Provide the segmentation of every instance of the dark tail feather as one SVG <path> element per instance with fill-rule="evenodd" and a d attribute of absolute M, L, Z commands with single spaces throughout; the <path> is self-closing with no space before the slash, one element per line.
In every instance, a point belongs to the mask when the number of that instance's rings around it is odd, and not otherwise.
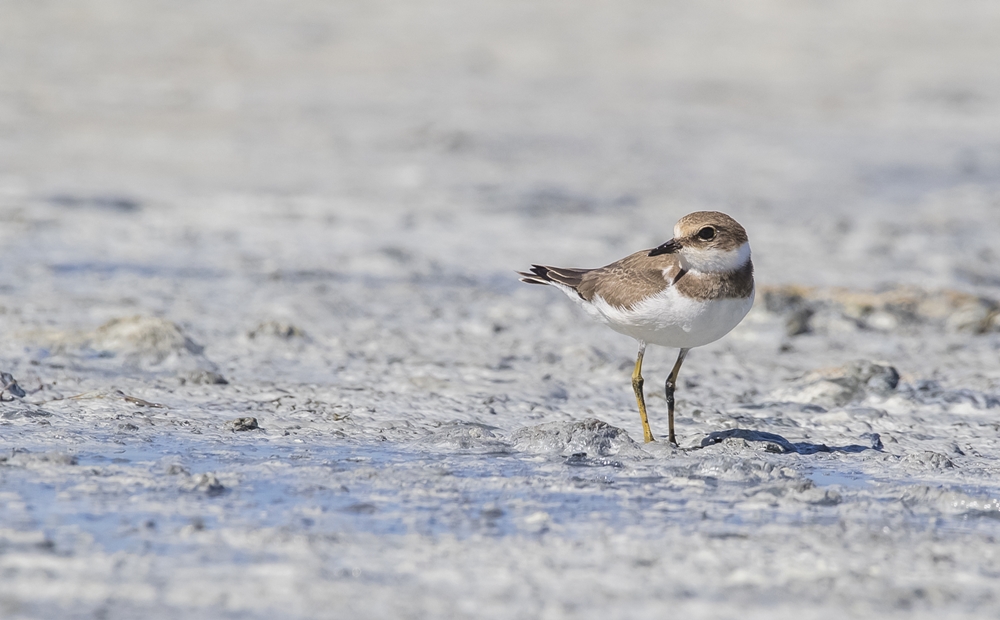
<path fill-rule="evenodd" d="M 552 281 L 549 276 L 549 269 L 543 266 L 537 265 L 532 265 L 531 272 L 517 272 L 522 282 L 534 284 L 549 285 Z"/>
<path fill-rule="evenodd" d="M 557 283 L 576 289 L 582 281 L 582 277 L 590 270 L 585 269 L 563 268 L 559 268 L 536 265 L 532 265 L 530 273 L 524 272 L 517 272 L 521 277 L 521 281 L 528 283 L 546 285 L 552 283 Z"/>

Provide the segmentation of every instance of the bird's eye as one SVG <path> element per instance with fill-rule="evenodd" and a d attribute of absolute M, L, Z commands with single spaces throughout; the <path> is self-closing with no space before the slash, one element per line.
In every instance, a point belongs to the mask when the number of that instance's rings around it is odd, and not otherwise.
<path fill-rule="evenodd" d="M 703 227 L 698 233 L 698 237 L 703 240 L 708 241 L 714 239 L 716 235 L 715 229 L 711 227 Z"/>

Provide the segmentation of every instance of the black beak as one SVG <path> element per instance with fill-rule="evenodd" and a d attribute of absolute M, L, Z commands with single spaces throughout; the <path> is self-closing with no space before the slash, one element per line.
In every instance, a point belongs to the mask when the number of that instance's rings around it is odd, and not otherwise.
<path fill-rule="evenodd" d="M 649 251 L 648 255 L 650 257 L 659 255 L 676 253 L 681 248 L 680 244 L 674 239 L 672 239 Z"/>

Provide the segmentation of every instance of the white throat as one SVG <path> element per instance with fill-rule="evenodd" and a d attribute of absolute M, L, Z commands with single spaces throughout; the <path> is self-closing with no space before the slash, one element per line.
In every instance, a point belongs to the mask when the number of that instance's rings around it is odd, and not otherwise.
<path fill-rule="evenodd" d="M 746 242 L 734 251 L 721 251 L 717 249 L 703 249 L 684 248 L 679 253 L 682 267 L 689 270 L 707 273 L 723 273 L 736 270 L 744 266 L 751 257 L 750 243 Z"/>

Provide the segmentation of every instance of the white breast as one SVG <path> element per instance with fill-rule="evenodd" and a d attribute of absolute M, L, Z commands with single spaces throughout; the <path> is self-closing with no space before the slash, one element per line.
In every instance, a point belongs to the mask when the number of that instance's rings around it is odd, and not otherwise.
<path fill-rule="evenodd" d="M 705 345 L 719 339 L 733 329 L 746 316 L 754 302 L 754 290 L 749 297 L 740 299 L 728 298 L 704 301 L 691 299 L 682 295 L 673 287 L 668 287 L 664 291 L 641 302 L 630 309 L 624 309 L 611 305 L 598 295 L 592 302 L 583 304 L 590 314 L 616 331 L 647 343 L 679 348 L 691 348 Z"/>

